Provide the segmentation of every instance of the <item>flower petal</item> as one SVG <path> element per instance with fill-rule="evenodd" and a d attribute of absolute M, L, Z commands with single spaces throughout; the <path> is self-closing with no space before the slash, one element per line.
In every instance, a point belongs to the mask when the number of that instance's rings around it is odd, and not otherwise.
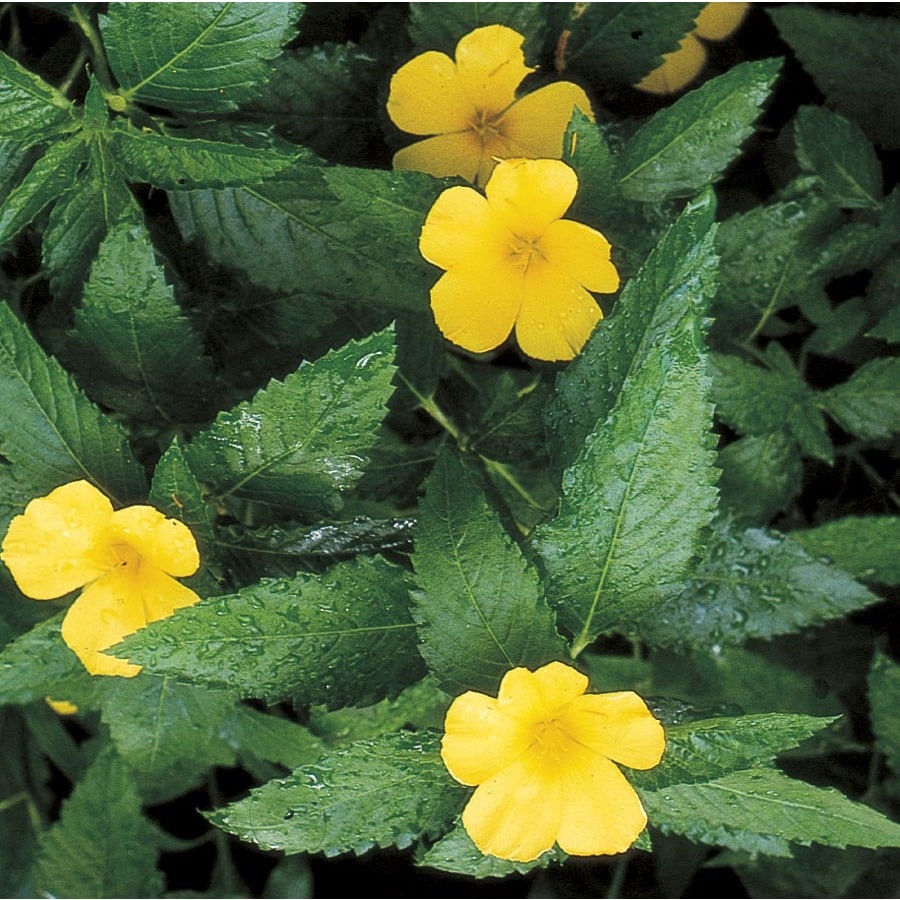
<path fill-rule="evenodd" d="M 552 848 L 560 828 L 563 801 L 558 788 L 558 778 L 554 765 L 548 765 L 536 755 L 525 755 L 477 788 L 462 814 L 463 825 L 478 848 L 484 853 L 515 861 L 530 861 Z"/>
<path fill-rule="evenodd" d="M 516 338 L 523 353 L 533 358 L 550 361 L 569 360 L 579 353 L 603 314 L 593 297 L 577 282 L 558 268 L 542 260 L 533 260 L 527 271 L 521 309 L 515 327 Z"/>
<path fill-rule="evenodd" d="M 696 19 L 695 24 L 694 34 L 705 39 L 715 41 L 723 40 L 731 35 L 741 24 L 751 4 L 744 2 L 714 2 L 707 4 Z"/>
<path fill-rule="evenodd" d="M 134 505 L 117 511 L 112 516 L 114 532 L 117 538 L 131 547 L 144 560 L 164 572 L 177 577 L 184 577 L 194 574 L 199 566 L 199 556 L 195 538 L 187 526 L 179 520 L 167 518 L 163 513 L 149 506 Z"/>
<path fill-rule="evenodd" d="M 515 155 L 530 158 L 548 158 L 559 159 L 562 155 L 564 133 L 576 107 L 593 119 L 590 102 L 583 89 L 570 82 L 555 82 L 520 98 L 504 114 L 498 123 L 499 129 L 511 146 L 516 148 Z"/>
<path fill-rule="evenodd" d="M 576 173 L 562 161 L 548 159 L 510 159 L 498 164 L 485 188 L 488 203 L 512 232 L 525 240 L 535 240 L 542 235 L 550 223 L 562 217 L 574 199 L 578 185 Z"/>
<path fill-rule="evenodd" d="M 89 482 L 81 480 L 62 485 L 43 497 L 32 500 L 26 507 L 24 513 L 13 518 L 3 543 L 2 557 L 21 591 L 28 597 L 41 600 L 58 598 L 106 573 L 116 564 L 117 558 L 111 551 L 108 532 L 113 510 L 109 499 Z"/>
<path fill-rule="evenodd" d="M 479 260 L 486 258 L 496 259 L 507 253 L 513 237 L 493 212 L 484 197 L 472 188 L 458 186 L 447 189 L 440 194 L 429 212 L 422 229 L 419 244 L 420 251 L 426 260 L 444 269 L 467 263 L 478 265 Z"/>
<path fill-rule="evenodd" d="M 523 279 L 521 270 L 503 260 L 491 258 L 473 260 L 454 267 L 444 274 L 431 290 L 431 306 L 438 328 L 448 340 L 472 352 L 479 353 L 495 349 L 509 337 L 521 306 Z"/>
<path fill-rule="evenodd" d="M 681 40 L 679 49 L 663 56 L 663 63 L 643 78 L 635 87 L 640 90 L 655 94 L 676 93 L 696 78 L 705 65 L 708 56 L 702 43 L 690 32 Z"/>
<path fill-rule="evenodd" d="M 501 710 L 496 699 L 480 693 L 471 691 L 461 695 L 454 700 L 447 712 L 441 754 L 446 767 L 455 779 L 466 785 L 478 785 L 492 777 L 513 762 L 527 750 L 532 738 L 532 730 L 528 724 L 507 714 Z"/>
<path fill-rule="evenodd" d="M 502 25 L 491 25 L 471 31 L 459 40 L 455 51 L 457 72 L 463 89 L 475 107 L 487 118 L 491 118 L 501 112 L 514 102 L 516 90 L 524 78 L 534 70 L 525 66 L 523 49 L 524 37 L 514 30 Z"/>
<path fill-rule="evenodd" d="M 588 685 L 588 678 L 573 667 L 559 662 L 552 662 L 532 672 L 521 667 L 510 670 L 503 678 L 498 694 L 498 704 L 518 717 L 534 721 L 541 721 L 556 714 L 558 710 L 582 696 Z"/>
<path fill-rule="evenodd" d="M 562 850 L 568 854 L 584 856 L 621 853 L 628 849 L 643 831 L 647 818 L 637 793 L 617 767 L 608 760 L 594 755 L 583 748 L 575 748 L 560 767 L 560 789 L 562 804 L 557 840 Z"/>
<path fill-rule="evenodd" d="M 635 693 L 627 691 L 601 694 L 587 694 L 574 701 L 564 712 L 561 723 L 566 732 L 574 740 L 598 754 L 634 769 L 648 769 L 658 764 L 665 750 L 665 737 L 662 725 L 651 713 L 642 699 Z"/>
<path fill-rule="evenodd" d="M 538 242 L 538 248 L 550 264 L 556 267 L 589 290 L 604 293 L 614 293 L 619 287 L 619 274 L 610 260 L 610 244 L 601 233 L 581 223 L 570 220 L 558 220 L 550 224 Z"/>
<path fill-rule="evenodd" d="M 412 144 L 395 153 L 392 164 L 395 170 L 414 171 L 421 171 L 436 177 L 447 177 L 457 175 L 473 183 L 485 159 L 484 150 L 480 139 L 472 129 L 455 133 L 441 134 Z"/>
<path fill-rule="evenodd" d="M 396 72 L 391 80 L 387 110 L 391 119 L 397 127 L 409 133 L 423 135 L 439 134 L 464 130 L 470 126 L 476 117 L 476 111 L 452 60 L 444 53 L 429 51 L 413 58 Z"/>

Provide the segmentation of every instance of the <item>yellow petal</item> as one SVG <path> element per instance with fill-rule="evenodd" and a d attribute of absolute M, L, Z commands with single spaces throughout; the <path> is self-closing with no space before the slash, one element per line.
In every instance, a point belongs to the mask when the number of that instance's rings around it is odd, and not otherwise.
<path fill-rule="evenodd" d="M 506 714 L 499 707 L 496 699 L 477 692 L 467 692 L 456 698 L 448 710 L 445 720 L 445 734 L 442 740 L 442 758 L 451 775 L 465 785 L 477 785 L 487 780 L 512 763 L 527 750 L 532 738 L 532 730 L 528 724 Z"/>
<path fill-rule="evenodd" d="M 55 489 L 45 497 L 32 500 L 23 513 L 13 519 L 3 542 L 2 557 L 20 590 L 28 597 L 41 600 L 58 598 L 104 574 L 116 564 L 117 559 L 111 548 L 109 530 L 113 509 L 107 497 L 87 481 L 75 481 Z"/>
<path fill-rule="evenodd" d="M 610 260 L 610 244 L 601 233 L 583 224 L 570 220 L 559 220 L 550 224 L 540 239 L 538 248 L 546 260 L 589 290 L 604 293 L 613 293 L 619 288 L 618 272 Z"/>
<path fill-rule="evenodd" d="M 634 789 L 614 764 L 579 747 L 574 747 L 560 768 L 560 792 L 563 798 L 557 840 L 564 853 L 581 856 L 623 853 L 634 843 L 646 825 L 646 814 Z"/>
<path fill-rule="evenodd" d="M 484 159 L 482 143 L 474 131 L 468 130 L 461 132 L 442 134 L 412 144 L 395 153 L 392 164 L 395 170 L 424 172 L 435 177 L 459 176 L 473 183 Z"/>
<path fill-rule="evenodd" d="M 455 53 L 457 71 L 462 87 L 472 104 L 489 119 L 501 112 L 514 102 L 516 89 L 525 77 L 534 70 L 524 65 L 523 36 L 510 28 L 500 25 L 492 25 L 476 29 L 466 35 L 458 42 Z"/>
<path fill-rule="evenodd" d="M 59 715 L 72 715 L 78 712 L 78 706 L 66 700 L 55 700 L 49 697 L 45 697 L 46 703 Z"/>
<path fill-rule="evenodd" d="M 399 69 L 392 78 L 387 106 L 388 114 L 397 127 L 412 134 L 427 135 L 460 131 L 469 127 L 476 117 L 476 111 L 466 92 L 452 60 L 444 53 L 429 51 L 414 58 Z"/>
<path fill-rule="evenodd" d="M 525 280 L 525 288 L 520 312 L 515 327 L 516 338 L 523 353 L 533 358 L 548 361 L 570 360 L 579 353 L 602 315 L 594 299 L 579 283 L 556 267 L 536 258 L 529 267 Z"/>
<path fill-rule="evenodd" d="M 101 652 L 147 624 L 169 616 L 178 608 L 192 605 L 200 599 L 195 593 L 149 563 L 138 560 L 120 566 L 88 587 L 71 606 L 63 622 L 61 632 L 66 643 L 78 656 L 91 674 L 133 676 L 140 672 L 141 667 Z"/>
<path fill-rule="evenodd" d="M 643 78 L 635 87 L 640 90 L 655 94 L 676 93 L 696 78 L 706 63 L 707 53 L 700 41 L 692 34 L 688 34 L 681 40 L 679 49 L 671 53 L 664 55 L 662 64 Z"/>
<path fill-rule="evenodd" d="M 485 258 L 458 265 L 444 274 L 431 290 L 431 305 L 437 326 L 448 340 L 472 352 L 482 353 L 499 347 L 510 335 L 521 305 L 523 279 L 521 270 L 500 260 Z"/>
<path fill-rule="evenodd" d="M 506 673 L 501 683 L 498 695 L 498 702 L 502 708 L 508 708 L 512 714 L 534 721 L 539 721 L 555 715 L 558 709 L 565 706 L 583 694 L 588 685 L 588 678 L 573 667 L 559 662 L 552 662 L 533 672 L 521 667 L 513 669 Z"/>
<path fill-rule="evenodd" d="M 658 764 L 665 750 L 665 737 L 662 725 L 653 716 L 642 699 L 635 693 L 629 691 L 600 694 L 587 694 L 574 701 L 563 713 L 560 720 L 561 726 L 569 736 L 581 746 L 588 747 L 597 754 L 635 769 L 648 769 Z"/>
<path fill-rule="evenodd" d="M 751 4 L 744 2 L 714 2 L 706 5 L 697 18 L 694 34 L 705 39 L 715 41 L 723 40 L 731 35 L 741 24 Z"/>
<path fill-rule="evenodd" d="M 553 846 L 560 828 L 563 800 L 560 794 L 555 766 L 543 765 L 538 757 L 527 754 L 477 788 L 463 812 L 462 821 L 467 832 L 481 852 L 506 859 L 525 862 L 535 859 Z"/>
<path fill-rule="evenodd" d="M 444 269 L 463 264 L 477 264 L 480 259 L 486 258 L 499 259 L 514 238 L 492 211 L 484 197 L 472 188 L 457 186 L 445 190 L 437 199 L 429 212 L 421 232 L 419 249 L 425 259 Z"/>
<path fill-rule="evenodd" d="M 127 544 L 143 559 L 164 572 L 177 577 L 184 577 L 194 574 L 199 566 L 199 556 L 196 542 L 189 528 L 180 521 L 167 518 L 159 511 L 151 507 L 135 505 L 113 512 L 112 521 L 116 538 Z"/>
<path fill-rule="evenodd" d="M 559 159 L 562 154 L 564 133 L 576 107 L 592 118 L 590 101 L 582 89 L 571 82 L 557 82 L 541 88 L 517 100 L 504 114 L 498 122 L 498 127 L 505 138 L 514 149 L 515 155 L 530 158 L 548 158 Z"/>
<path fill-rule="evenodd" d="M 571 168 L 559 160 L 543 159 L 514 159 L 503 161 L 496 166 L 485 188 L 488 203 L 510 230 L 524 240 L 535 240 L 542 235 L 550 223 L 562 217 L 574 199 L 577 189 L 577 176 Z"/>

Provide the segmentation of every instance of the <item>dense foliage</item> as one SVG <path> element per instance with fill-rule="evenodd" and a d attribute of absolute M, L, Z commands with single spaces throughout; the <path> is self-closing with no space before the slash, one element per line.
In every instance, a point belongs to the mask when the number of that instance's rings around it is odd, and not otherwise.
<path fill-rule="evenodd" d="M 895 465 L 900 429 L 900 194 L 895 183 L 900 139 L 900 19 L 894 4 L 754 4 L 738 32 L 710 45 L 701 77 L 676 95 L 649 95 L 634 88 L 689 31 L 703 4 L 24 3 L 0 5 L 0 532 L 36 497 L 83 478 L 119 506 L 146 503 L 189 526 L 200 549 L 200 569 L 184 581 L 202 600 L 125 638 L 114 653 L 144 667 L 136 678 L 91 676 L 59 635 L 71 598 L 34 602 L 0 570 L 0 892 L 5 896 L 278 896 L 409 894 L 679 896 L 710 884 L 724 896 L 896 896 L 900 806 L 900 678 L 895 625 L 900 517 Z M 441 337 L 428 304 L 440 271 L 418 251 L 421 227 L 441 191 L 462 181 L 391 169 L 392 153 L 409 142 L 385 112 L 391 75 L 419 52 L 452 50 L 474 28 L 498 22 L 523 34 L 534 86 L 563 76 L 588 92 L 597 122 L 575 110 L 563 140 L 563 159 L 579 177 L 570 216 L 607 237 L 623 287 L 599 298 L 605 317 L 572 363 L 536 362 L 510 344 L 490 354 L 468 354 Z M 628 854 L 575 860 L 556 849 L 527 864 L 480 854 L 458 819 L 471 791 L 452 779 L 439 755 L 444 716 L 452 698 L 469 690 L 495 695 L 506 671 L 565 660 L 589 674 L 593 691 L 637 691 L 667 731 L 661 765 L 628 773 L 650 822 Z M 60 716 L 45 699 L 74 703 L 78 713 Z"/>

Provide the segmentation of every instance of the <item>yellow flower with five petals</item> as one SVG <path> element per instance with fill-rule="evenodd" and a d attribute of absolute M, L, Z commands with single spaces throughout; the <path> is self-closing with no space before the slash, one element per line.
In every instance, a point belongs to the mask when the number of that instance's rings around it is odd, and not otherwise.
<path fill-rule="evenodd" d="M 603 314 L 589 291 L 612 293 L 619 287 L 618 273 L 610 258 L 610 245 L 603 235 L 582 223 L 562 218 L 574 199 L 578 184 L 576 173 L 562 161 L 547 159 L 515 159 L 499 162 L 486 186 L 484 195 L 470 187 L 458 186 L 445 190 L 434 203 L 422 229 L 419 246 L 425 259 L 446 271 L 431 290 L 431 306 L 438 327 L 448 340 L 474 353 L 486 352 L 503 344 L 514 329 L 520 349 L 532 358 L 549 361 L 570 360 L 579 352 Z"/>
<path fill-rule="evenodd" d="M 566 854 L 583 856 L 621 853 L 632 846 L 648 821 L 638 795 L 615 763 L 646 770 L 658 764 L 666 747 L 663 728 L 636 693 L 585 694 L 589 679 L 574 668 L 556 661 L 534 671 L 523 668 L 512 669 L 502 679 L 497 698 L 471 691 L 456 697 L 447 712 L 441 754 L 450 774 L 464 785 L 477 786 L 462 814 L 463 826 L 482 853 L 517 861 L 531 861 L 557 844 Z"/>
<path fill-rule="evenodd" d="M 170 616 L 176 609 L 195 604 L 201 598 L 174 578 L 192 575 L 199 568 L 199 556 L 195 539 L 186 525 L 149 506 L 137 505 L 114 511 L 108 497 L 84 479 L 60 486 L 46 496 L 32 500 L 10 524 L 0 554 L 21 592 L 35 600 L 57 599 L 79 588 L 85 588 L 69 609 L 60 628 L 64 640 L 92 675 L 135 676 L 141 667 L 102 652 L 150 622 Z"/>
<path fill-rule="evenodd" d="M 390 118 L 403 132 L 431 136 L 399 151 L 393 159 L 394 168 L 421 171 L 440 177 L 457 175 L 480 185 L 485 184 L 498 158 L 561 158 L 563 135 L 575 107 L 591 117 L 590 102 L 581 87 L 569 82 L 554 82 L 517 99 L 516 92 L 523 79 L 535 70 L 524 65 L 523 35 L 503 25 L 491 25 L 471 31 L 458 42 L 454 59 L 436 50 L 421 54 L 400 68 L 392 78 L 387 108 Z"/>

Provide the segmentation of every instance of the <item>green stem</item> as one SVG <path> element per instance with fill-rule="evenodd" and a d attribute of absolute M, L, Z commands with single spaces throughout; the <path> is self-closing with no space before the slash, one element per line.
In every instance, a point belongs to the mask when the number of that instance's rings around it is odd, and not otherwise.
<path fill-rule="evenodd" d="M 468 448 L 468 436 L 461 432 L 437 404 L 432 395 L 424 396 L 401 372 L 399 376 L 418 402 L 420 407 L 430 415 L 457 443 L 462 451 Z"/>
<path fill-rule="evenodd" d="M 85 63 L 88 57 L 87 49 L 81 45 L 78 55 L 69 70 L 65 78 L 58 87 L 59 94 L 67 95 Z"/>
<path fill-rule="evenodd" d="M 92 52 L 91 57 L 94 70 L 105 92 L 114 93 L 114 80 L 106 58 L 105 51 L 100 34 L 89 19 L 85 15 L 76 2 L 72 7 L 74 19 L 81 29 L 88 41 Z"/>
<path fill-rule="evenodd" d="M 606 896 L 610 900 L 621 897 L 628 865 L 629 859 L 628 855 L 623 854 L 617 860 L 613 869 L 612 878 Z"/>

